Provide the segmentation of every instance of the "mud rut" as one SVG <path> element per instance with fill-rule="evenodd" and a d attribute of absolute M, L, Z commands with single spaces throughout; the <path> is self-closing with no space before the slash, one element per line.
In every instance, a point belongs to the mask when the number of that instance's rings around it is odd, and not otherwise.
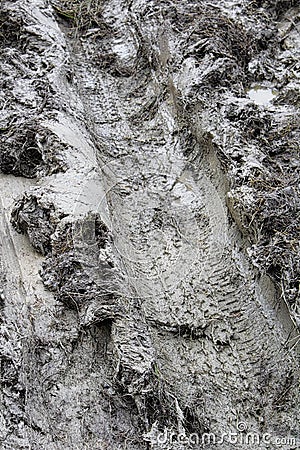
<path fill-rule="evenodd" d="M 137 84 L 134 79 L 118 80 L 88 65 L 88 58 L 81 47 L 72 42 L 79 91 L 100 148 L 99 160 L 105 184 L 116 248 L 126 270 L 125 282 L 132 293 L 132 302 L 139 298 L 144 319 L 149 326 L 162 377 L 167 373 L 169 385 L 175 385 L 182 402 L 187 404 L 193 399 L 211 393 L 222 402 L 222 412 L 209 402 L 210 413 L 220 424 L 227 421 L 238 394 L 250 386 L 251 395 L 258 396 L 265 390 L 264 395 L 276 396 L 276 386 L 283 376 L 278 369 L 279 364 L 289 370 L 290 356 L 286 349 L 290 329 L 285 331 L 276 312 L 275 292 L 269 293 L 257 282 L 240 249 L 241 244 L 238 232 L 230 227 L 222 190 L 218 192 L 216 185 L 222 184 L 222 172 L 217 162 L 209 157 L 189 162 L 182 139 L 178 137 L 177 107 L 172 102 L 172 93 L 160 104 L 155 120 L 149 122 L 138 118 L 152 90 L 154 96 L 163 80 L 156 75 L 142 87 L 147 95 L 138 94 L 137 100 L 131 88 Z M 193 150 L 200 155 L 206 153 L 204 147 Z M 274 377 L 270 386 L 266 386 L 268 377 Z M 132 125 L 132 118 L 136 116 L 138 124 Z M 265 404 L 265 415 L 272 413 Z M 197 380 L 198 386 L 193 386 L 192 379 Z"/>
<path fill-rule="evenodd" d="M 131 391 L 140 415 L 145 414 L 141 391 L 137 383 L 154 365 L 167 391 L 178 400 L 177 416 L 179 430 L 193 417 L 189 430 L 198 432 L 206 430 L 220 434 L 225 429 L 235 431 L 238 422 L 244 421 L 253 430 L 272 429 L 290 416 L 275 408 L 285 388 L 284 381 L 295 366 L 293 353 L 289 350 L 292 326 L 283 307 L 279 305 L 275 290 L 266 278 L 260 278 L 248 262 L 243 249 L 243 241 L 228 213 L 225 200 L 226 180 L 213 149 L 197 143 L 190 154 L 188 144 L 181 133 L 179 112 L 163 72 L 153 71 L 147 76 L 115 77 L 91 64 L 89 56 L 94 44 L 92 38 L 71 39 L 67 29 L 63 28 L 76 78 L 76 95 L 83 106 L 82 113 L 96 151 L 90 162 L 82 161 L 82 179 L 72 194 L 76 202 L 68 207 L 76 213 L 77 205 L 85 204 L 84 208 L 103 212 L 113 236 L 113 248 L 122 276 L 116 285 L 106 287 L 122 299 L 125 316 L 114 318 L 111 328 L 114 358 L 126 371 L 134 373 Z M 110 4 L 104 12 L 104 18 L 115 29 L 125 27 L 124 40 L 141 26 L 132 15 L 125 25 L 112 17 Z M 154 118 L 146 119 L 141 113 L 143 106 L 167 84 L 168 88 L 159 104 Z M 61 178 L 46 179 L 41 184 L 63 198 Z M 12 235 L 12 241 L 5 236 L 1 250 L 4 255 L 13 254 L 12 242 L 20 249 L 19 235 Z M 120 8 L 120 17 L 124 17 L 121 2 L 115 2 L 114 9 Z M 51 126 L 63 140 L 61 129 L 51 122 Z M 93 197 L 89 206 L 86 193 L 92 189 Z M 92 181 L 87 175 L 92 169 L 97 171 Z M 24 280 L 33 280 L 36 275 L 22 275 Z M 92 273 L 93 278 L 100 280 L 103 274 Z M 16 260 L 7 263 L 10 269 L 16 265 Z M 42 257 L 38 257 L 35 267 L 39 268 Z M 154 425 L 148 417 L 147 427 Z M 0 184 L 7 183 L 3 177 Z M 99 194 L 100 184 L 104 190 Z"/>

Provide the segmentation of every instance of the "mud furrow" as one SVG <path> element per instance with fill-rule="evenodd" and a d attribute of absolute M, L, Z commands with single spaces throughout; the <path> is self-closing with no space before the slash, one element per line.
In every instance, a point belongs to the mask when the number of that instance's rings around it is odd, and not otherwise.
<path fill-rule="evenodd" d="M 7 273 L 7 291 L 12 298 L 5 305 L 5 321 L 13 328 L 13 310 L 23 324 L 19 338 L 14 334 L 16 360 L 23 364 L 24 380 L 19 379 L 6 360 L 3 373 L 14 381 L 5 384 L 8 415 L 3 420 L 11 430 L 6 448 L 31 448 L 68 449 L 79 448 L 126 448 L 133 450 L 144 448 L 181 450 L 186 447 L 177 442 L 158 442 L 160 432 L 199 436 L 208 431 L 219 437 L 230 432 L 240 432 L 239 423 L 243 423 L 254 433 L 269 432 L 283 434 L 298 427 L 294 401 L 289 394 L 295 390 L 297 367 L 296 354 L 291 348 L 296 339 L 292 323 L 272 283 L 252 265 L 247 255 L 248 241 L 240 233 L 226 205 L 229 182 L 224 173 L 224 162 L 206 123 L 220 121 L 216 106 L 207 114 L 204 105 L 214 97 L 213 88 L 206 88 L 207 100 L 197 101 L 198 93 L 214 76 L 210 62 L 213 46 L 208 38 L 203 40 L 202 19 L 208 15 L 214 31 L 222 34 L 216 41 L 223 43 L 218 67 L 230 70 L 237 57 L 225 59 L 224 54 L 233 51 L 247 59 L 235 35 L 240 32 L 247 47 L 249 36 L 237 22 L 240 12 L 231 20 L 228 5 L 238 9 L 235 2 L 218 1 L 216 5 L 188 2 L 153 2 L 116 0 L 83 2 L 72 1 L 72 10 L 66 1 L 18 0 L 14 2 L 5 1 L 11 31 L 18 25 L 22 31 L 13 45 L 13 52 L 23 60 L 34 60 L 39 81 L 34 89 L 23 82 L 24 72 L 3 52 L 20 85 L 15 92 L 11 124 L 4 117 L 3 166 L 9 174 L 0 178 L 6 198 L 10 189 L 21 196 L 18 201 L 2 208 L 1 265 Z M 248 443 L 235 444 L 226 441 L 195 447 L 221 450 L 248 449 Z M 41 81 L 50 85 L 40 108 L 31 105 L 40 104 Z M 11 234 L 8 213 L 16 230 L 28 237 Z M 17 436 L 17 414 L 24 430 Z M 8 129 L 17 117 L 20 130 Z M 23 170 L 29 157 L 31 171 Z M 34 177 L 27 186 L 24 176 Z M 261 442 L 260 450 L 272 448 Z M 232 48 L 225 47 L 230 36 Z M 185 45 L 194 47 L 186 53 Z M 6 339 L 1 349 L 7 351 Z"/>

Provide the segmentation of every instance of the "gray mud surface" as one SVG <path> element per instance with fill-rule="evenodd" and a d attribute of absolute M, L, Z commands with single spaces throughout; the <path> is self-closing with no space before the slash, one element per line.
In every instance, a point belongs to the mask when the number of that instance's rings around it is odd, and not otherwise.
<path fill-rule="evenodd" d="M 193 449 L 298 449 L 300 445 L 299 408 L 299 349 L 300 307 L 299 208 L 300 9 L 297 1 L 254 1 L 218 0 L 210 2 L 123 0 L 2 0 L 0 14 L 0 187 L 1 191 L 0 266 L 0 348 L 1 360 L 0 435 L 1 449 L 94 450 Z"/>

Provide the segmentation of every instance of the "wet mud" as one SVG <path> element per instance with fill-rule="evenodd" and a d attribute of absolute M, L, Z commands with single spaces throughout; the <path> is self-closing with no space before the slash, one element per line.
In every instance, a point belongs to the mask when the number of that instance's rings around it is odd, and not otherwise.
<path fill-rule="evenodd" d="M 1 354 L 0 440 L 2 449 L 239 449 L 298 449 L 299 443 L 299 152 L 299 8 L 295 1 L 240 2 L 233 0 L 211 2 L 80 1 L 8 0 L 1 2 L 0 24 L 1 92 L 0 138 L 1 234 L 0 350 Z"/>

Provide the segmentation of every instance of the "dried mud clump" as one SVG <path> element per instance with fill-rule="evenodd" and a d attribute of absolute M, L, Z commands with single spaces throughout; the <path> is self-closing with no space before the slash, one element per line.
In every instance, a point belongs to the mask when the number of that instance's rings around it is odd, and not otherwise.
<path fill-rule="evenodd" d="M 262 271 L 266 271 L 278 285 L 295 318 L 299 317 L 300 312 L 299 308 L 300 302 L 299 286 L 300 270 L 299 264 L 300 250 L 299 246 L 300 236 L 299 228 L 300 206 L 299 177 L 300 173 L 299 152 L 299 120 L 294 111 L 286 115 L 284 119 L 279 115 L 274 115 L 256 105 L 246 104 L 239 107 L 229 105 L 226 110 L 226 116 L 238 131 L 240 142 L 246 145 L 253 144 L 257 150 L 256 159 L 252 157 L 252 163 L 247 162 L 247 156 L 241 151 L 237 151 L 237 155 L 230 158 L 241 167 L 240 172 L 235 169 L 235 174 L 241 174 L 232 181 L 235 186 L 229 197 L 229 206 L 232 213 L 241 229 L 252 241 L 254 247 L 250 251 L 254 261 Z"/>
<path fill-rule="evenodd" d="M 21 31 L 22 33 L 23 22 L 21 18 L 14 17 L 10 17 L 6 11 L 3 8 L 0 12 L 0 51 L 6 48 L 16 47 L 21 43 L 20 39 Z"/>
<path fill-rule="evenodd" d="M 17 130 L 12 139 L 10 135 L 6 136 L 1 132 L 1 153 L 0 168 L 3 173 L 8 174 L 13 174 L 17 176 L 23 176 L 28 178 L 32 178 L 36 176 L 39 169 L 43 163 L 43 158 L 41 150 L 36 142 L 36 132 L 32 129 L 28 128 L 25 130 Z"/>
<path fill-rule="evenodd" d="M 111 292 L 117 291 L 116 281 L 117 275 L 114 265 L 113 256 L 109 248 L 111 241 L 111 236 L 107 227 L 101 220 L 99 216 L 91 214 L 75 221 L 68 217 L 56 211 L 53 205 L 40 197 L 33 194 L 26 194 L 16 204 L 13 209 L 11 221 L 16 231 L 27 234 L 31 244 L 40 254 L 47 255 L 41 274 L 43 280 L 48 289 L 56 292 L 56 298 L 68 306 L 79 310 L 84 303 L 100 299 L 100 303 L 107 301 L 107 311 L 102 313 L 102 320 L 108 319 L 110 315 L 109 308 L 109 303 L 113 297 Z M 100 308 L 98 314 L 100 319 Z"/>
<path fill-rule="evenodd" d="M 70 308 L 82 313 L 84 325 L 110 320 L 121 312 L 115 294 L 120 294 L 121 290 L 118 284 L 118 274 L 114 265 L 113 256 L 110 249 L 111 241 L 111 236 L 107 226 L 103 223 L 98 215 L 89 215 L 75 221 L 57 212 L 52 204 L 50 204 L 41 197 L 29 193 L 17 202 L 12 212 L 12 224 L 18 232 L 27 234 L 31 244 L 38 252 L 47 255 L 41 271 L 41 277 L 46 287 L 55 293 L 55 298 Z"/>
<path fill-rule="evenodd" d="M 299 227 L 300 213 L 300 192 L 298 186 L 288 186 L 284 187 L 275 187 L 268 192 L 262 192 L 257 195 L 256 205 L 252 206 L 256 217 L 253 224 L 256 229 L 260 229 L 260 236 L 253 250 L 253 255 L 256 261 L 279 285 L 282 291 L 282 295 L 289 304 L 296 317 L 298 317 L 300 313 L 299 307 L 300 301 L 299 280 L 300 276 L 300 231 Z"/>
<path fill-rule="evenodd" d="M 89 215 L 79 220 L 73 221 L 68 218 L 63 219 L 58 225 L 51 237 L 51 252 L 43 264 L 41 275 L 46 287 L 56 293 L 56 298 L 70 308 L 83 312 L 85 325 L 112 319 L 120 312 L 116 299 L 118 291 L 116 284 L 118 274 L 114 266 L 113 256 L 110 251 L 111 237 L 109 230 L 98 215 Z"/>
<path fill-rule="evenodd" d="M 98 0 L 85 1 L 77 0 L 56 0 L 52 2 L 54 9 L 58 15 L 60 17 L 73 27 L 77 29 L 82 31 L 86 29 L 103 25 L 102 16 L 102 2 Z"/>
<path fill-rule="evenodd" d="M 66 166 L 62 159 L 59 155 L 62 154 L 64 145 L 60 143 L 56 137 L 49 131 L 39 126 L 34 121 L 20 125 L 11 125 L 3 128 L 0 132 L 0 170 L 6 174 L 12 174 L 16 176 L 22 176 L 28 178 L 34 178 L 38 176 L 47 175 L 66 170 Z"/>
<path fill-rule="evenodd" d="M 53 205 L 44 203 L 43 199 L 38 197 L 33 194 L 25 194 L 15 205 L 12 211 L 11 222 L 17 232 L 27 234 L 31 244 L 39 253 L 45 255 L 51 251 L 51 236 L 55 229 L 57 219 Z"/>
<path fill-rule="evenodd" d="M 196 60 L 201 60 L 206 54 L 210 53 L 217 57 L 228 58 L 235 61 L 244 68 L 251 59 L 255 51 L 257 51 L 255 37 L 241 25 L 226 17 L 207 11 L 199 16 L 199 20 L 195 21 L 195 26 L 192 33 L 189 38 L 189 43 L 193 50 L 190 54 L 195 56 Z"/>
<path fill-rule="evenodd" d="M 2 88 L 0 95 L 1 102 L 5 105 L 9 102 L 9 107 L 2 110 L 0 117 L 0 171 L 6 174 L 11 174 L 28 178 L 34 178 L 55 173 L 66 170 L 66 164 L 63 160 L 63 156 L 66 146 L 49 130 L 44 127 L 43 122 L 53 116 L 53 107 L 56 100 L 55 88 L 49 78 L 54 67 L 51 62 L 45 63 L 46 56 L 45 47 L 45 38 L 28 31 L 32 25 L 28 19 L 23 18 L 21 14 L 14 10 L 14 5 L 7 3 L 3 5 L 0 15 L 0 35 L 1 39 L 0 50 L 2 61 L 0 72 L 0 81 Z"/>
<path fill-rule="evenodd" d="M 189 34 L 184 46 L 184 58 L 194 58 L 199 67 L 203 68 L 201 76 L 202 80 L 198 87 L 202 91 L 210 87 L 227 87 L 232 89 L 234 84 L 240 85 L 248 83 L 250 74 L 247 71 L 248 65 L 252 58 L 259 53 L 262 49 L 266 48 L 272 37 L 272 33 L 267 33 L 261 29 L 252 29 L 252 27 L 246 27 L 245 24 L 226 15 L 219 10 L 203 3 L 187 7 L 182 12 L 181 7 L 172 7 L 168 15 L 171 19 L 173 29 L 180 34 L 184 32 Z"/>

